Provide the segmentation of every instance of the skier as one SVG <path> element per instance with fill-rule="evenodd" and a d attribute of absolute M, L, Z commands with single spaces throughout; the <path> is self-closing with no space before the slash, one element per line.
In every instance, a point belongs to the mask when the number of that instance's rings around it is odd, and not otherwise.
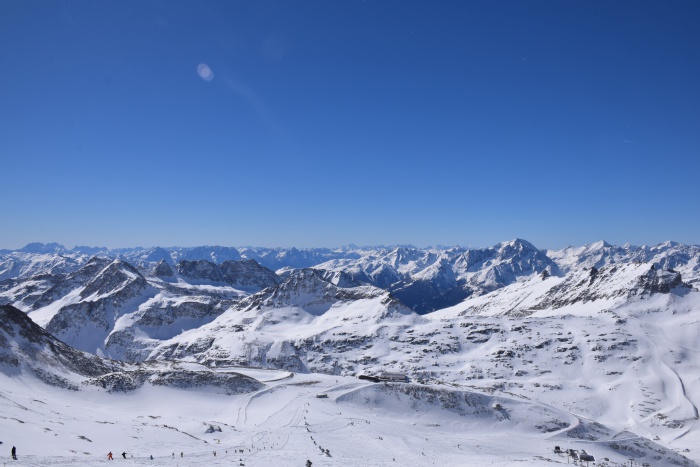
<path fill-rule="evenodd" d="M 128 458 L 126 456 L 126 452 L 123 452 L 122 455 L 124 459 Z"/>
<path fill-rule="evenodd" d="M 16 453 L 16 448 L 14 445 L 11 450 L 11 455 L 13 459 L 13 460 L 17 460 Z"/>
<path fill-rule="evenodd" d="M 113 455 L 111 451 L 110 451 L 107 456 L 108 461 L 109 460 L 113 460 Z"/>

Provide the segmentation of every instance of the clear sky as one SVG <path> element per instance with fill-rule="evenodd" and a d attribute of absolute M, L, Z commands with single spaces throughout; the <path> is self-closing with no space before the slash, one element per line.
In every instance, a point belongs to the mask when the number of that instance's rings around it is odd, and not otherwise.
<path fill-rule="evenodd" d="M 487 246 L 519 236 L 544 249 L 604 240 L 612 243 L 655 244 L 665 240 L 700 244 L 700 4 L 697 0 L 651 1 L 471 1 L 349 0 L 325 1 L 120 1 L 2 0 L 0 8 L 0 248 L 17 248 L 34 241 L 109 247 L 194 245 L 323 246 L 390 244 Z"/>

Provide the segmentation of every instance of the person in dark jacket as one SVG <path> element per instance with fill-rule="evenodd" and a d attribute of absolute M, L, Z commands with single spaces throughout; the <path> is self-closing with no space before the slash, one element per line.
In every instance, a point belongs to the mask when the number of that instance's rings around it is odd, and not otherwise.
<path fill-rule="evenodd" d="M 125 460 L 126 458 L 126 452 L 123 452 L 122 455 Z"/>
<path fill-rule="evenodd" d="M 16 453 L 16 448 L 14 445 L 11 450 L 11 453 L 13 460 L 17 460 Z"/>

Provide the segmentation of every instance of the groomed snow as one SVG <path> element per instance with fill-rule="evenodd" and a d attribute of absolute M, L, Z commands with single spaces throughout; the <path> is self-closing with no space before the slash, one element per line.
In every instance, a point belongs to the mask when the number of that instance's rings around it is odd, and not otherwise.
<path fill-rule="evenodd" d="M 114 453 L 115 463 L 133 465 L 202 466 L 206 465 L 303 466 L 308 459 L 316 466 L 375 466 L 398 465 L 480 466 L 507 465 L 548 466 L 567 463 L 567 456 L 553 453 L 554 446 L 585 450 L 601 459 L 605 457 L 620 463 L 627 461 L 625 453 L 610 446 L 612 431 L 544 405 L 506 398 L 418 385 L 368 383 L 354 378 L 253 369 L 249 371 L 267 382 L 266 388 L 251 394 L 227 396 L 210 392 L 186 391 L 146 386 L 130 394 L 116 394 L 88 388 L 75 392 L 46 386 L 28 376 L 9 377 L 0 373 L 1 460 L 19 466 L 92 466 L 108 463 L 107 452 Z M 598 442 L 568 437 L 570 431 L 579 437 L 599 436 Z M 18 461 L 9 461 L 10 446 L 17 446 Z M 630 433 L 620 444 L 643 441 Z"/>

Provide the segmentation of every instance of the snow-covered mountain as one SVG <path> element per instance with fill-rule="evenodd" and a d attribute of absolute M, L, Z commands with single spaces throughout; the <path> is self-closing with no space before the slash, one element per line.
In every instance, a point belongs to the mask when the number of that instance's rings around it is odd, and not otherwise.
<path fill-rule="evenodd" d="M 74 271 L 83 265 L 90 258 L 81 254 L 65 254 L 52 252 L 48 253 L 41 253 L 17 251 L 13 251 L 4 254 L 0 254 L 0 281 L 9 279 L 26 278 L 32 277 L 44 274 L 59 274 Z"/>
<path fill-rule="evenodd" d="M 162 341 L 149 354 L 148 359 L 189 359 L 208 364 L 237 364 L 278 368 L 305 372 L 309 371 L 338 374 L 344 369 L 353 370 L 353 365 L 342 358 L 332 358 L 328 355 L 345 350 L 355 351 L 358 346 L 365 345 L 375 338 L 390 339 L 392 327 L 415 323 L 420 318 L 384 290 L 368 286 L 341 288 L 323 279 L 318 271 L 307 269 L 294 272 L 284 283 L 240 300 L 206 326 L 183 333 L 169 340 Z M 359 334 L 355 332 L 356 328 L 364 330 Z"/>
<path fill-rule="evenodd" d="M 219 264 L 203 260 L 197 260 L 193 261 L 183 260 L 177 264 L 177 271 L 179 275 L 195 282 L 200 281 L 215 283 L 224 283 L 236 287 L 246 289 L 246 288 L 258 290 L 279 284 L 281 280 L 273 271 L 261 266 L 253 259 L 236 261 L 228 260 Z M 161 261 L 157 267 L 164 268 L 167 264 Z M 163 275 L 161 270 L 161 277 L 168 277 Z"/>
<path fill-rule="evenodd" d="M 76 350 L 57 339 L 31 320 L 25 313 L 9 305 L 0 305 L 0 371 L 14 375 L 29 371 L 45 383 L 76 390 L 78 386 L 66 375 L 75 375 L 81 377 L 94 377 L 121 370 L 126 366 L 120 362 L 104 360 L 94 355 Z"/>
<path fill-rule="evenodd" d="M 145 276 L 152 274 L 162 278 L 170 277 L 169 269 L 185 268 L 181 272 L 191 280 L 198 280 L 198 275 L 211 282 L 228 282 L 221 274 L 225 264 L 242 265 L 241 260 L 255 260 L 255 264 L 275 271 L 284 278 L 294 269 L 313 268 L 323 270 L 346 285 L 369 284 L 389 291 L 416 312 L 425 313 L 457 304 L 468 297 L 481 295 L 544 271 L 551 276 L 560 276 L 585 268 L 637 262 L 654 264 L 657 268 L 678 270 L 689 285 L 700 283 L 700 247 L 667 242 L 654 246 L 612 246 L 603 241 L 580 247 L 570 247 L 560 250 L 541 250 L 524 240 L 517 239 L 487 248 L 476 248 L 354 247 L 334 249 L 296 249 L 208 246 L 188 248 L 177 247 L 131 248 L 115 249 L 80 247 L 69 250 L 58 244 L 31 244 L 20 250 L 0 254 L 0 280 L 28 278 L 43 274 L 58 274 L 72 272 L 80 268 L 93 257 L 120 259 L 134 266 Z M 255 287 L 273 285 L 274 277 L 268 274 L 264 283 L 257 281 Z M 245 287 L 244 283 L 230 285 Z M 197 271 L 196 267 L 210 270 Z"/>
<path fill-rule="evenodd" d="M 193 371 L 172 365 L 132 364 L 101 358 L 95 355 L 77 350 L 67 345 L 36 324 L 24 313 L 10 305 L 1 305 L 0 310 L 0 374 L 11 376 L 25 376 L 33 377 L 50 386 L 76 391 L 92 386 L 103 388 L 111 392 L 126 392 L 135 390 L 146 384 L 181 388 L 206 387 L 228 394 L 238 394 L 260 390 L 264 385 L 250 377 L 233 372 L 219 373 L 208 371 Z"/>
<path fill-rule="evenodd" d="M 114 358 L 138 360 L 134 355 L 150 340 L 169 338 L 185 330 L 198 327 L 212 320 L 235 300 L 280 282 L 280 278 L 273 272 L 258 265 L 254 260 L 228 261 L 219 265 L 201 260 L 195 262 L 181 261 L 174 270 L 168 263 L 161 261 L 150 271 L 139 270 L 123 260 L 100 257 L 93 257 L 78 270 L 62 274 L 45 274 L 26 279 L 9 279 L 0 283 L 0 303 L 9 303 L 26 311 L 30 317 L 60 339 L 78 349 Z"/>
<path fill-rule="evenodd" d="M 0 408 L 4 439 L 19 447 L 20 465 L 47 465 L 55 463 L 72 466 L 94 465 L 108 451 L 122 451 L 130 464 L 171 465 L 177 453 L 189 465 L 297 465 L 309 459 L 320 465 L 385 465 L 395 463 L 418 465 L 430 460 L 452 465 L 511 465 L 522 462 L 535 466 L 569 462 L 573 453 L 579 458 L 621 464 L 631 458 L 639 464 L 697 466 L 693 461 L 658 442 L 498 387 L 475 389 L 463 384 L 446 385 L 438 380 L 428 384 L 383 383 L 376 384 L 349 377 L 318 374 L 281 374 L 257 369 L 211 368 L 185 363 L 157 362 L 138 365 L 107 361 L 73 350 L 51 337 L 18 310 L 6 305 L 0 308 Z M 19 360 L 32 365 L 32 370 L 18 379 Z M 295 279 L 307 287 L 316 280 L 309 272 Z M 59 367 L 67 370 L 68 376 L 48 375 L 46 370 Z M 670 420 L 664 424 L 674 428 L 684 421 Z M 563 389 L 549 385 L 548 390 L 557 392 Z M 265 383 L 244 375 L 250 373 Z M 27 340 L 33 344 L 27 352 Z"/>
<path fill-rule="evenodd" d="M 299 255 L 276 273 L 247 257 L 251 249 L 239 249 L 240 260 L 173 259 L 175 250 L 140 251 L 136 264 L 109 255 L 79 256 L 70 271 L 48 269 L 32 277 L 20 275 L 0 282 L 0 302 L 14 305 L 47 330 L 75 348 L 129 362 L 158 361 L 185 361 L 219 368 L 240 365 L 343 377 L 397 370 L 432 387 L 449 386 L 546 404 L 608 426 L 610 436 L 623 431 L 654 439 L 667 448 L 689 449 L 688 456 L 700 460 L 698 413 L 700 386 L 700 356 L 696 348 L 700 307 L 698 247 L 669 243 L 648 247 L 616 247 L 603 243 L 546 252 L 521 239 L 482 249 L 361 248 L 317 251 L 323 262 L 299 269 Z M 132 376 L 117 378 L 114 388 L 140 381 Z M 39 252 L 22 255 L 72 255 L 76 252 L 45 253 L 45 249 L 34 246 Z M 278 262 L 284 257 L 279 250 L 272 250 Z"/>
<path fill-rule="evenodd" d="M 669 241 L 653 246 L 640 246 L 625 245 L 621 247 L 611 245 L 603 241 L 579 247 L 570 247 L 560 250 L 550 250 L 546 253 L 565 273 L 577 269 L 594 267 L 599 268 L 606 265 L 622 263 L 648 263 L 662 269 L 674 269 L 682 273 L 688 282 L 694 284 L 700 282 L 700 246 L 694 245 L 685 245 Z"/>

